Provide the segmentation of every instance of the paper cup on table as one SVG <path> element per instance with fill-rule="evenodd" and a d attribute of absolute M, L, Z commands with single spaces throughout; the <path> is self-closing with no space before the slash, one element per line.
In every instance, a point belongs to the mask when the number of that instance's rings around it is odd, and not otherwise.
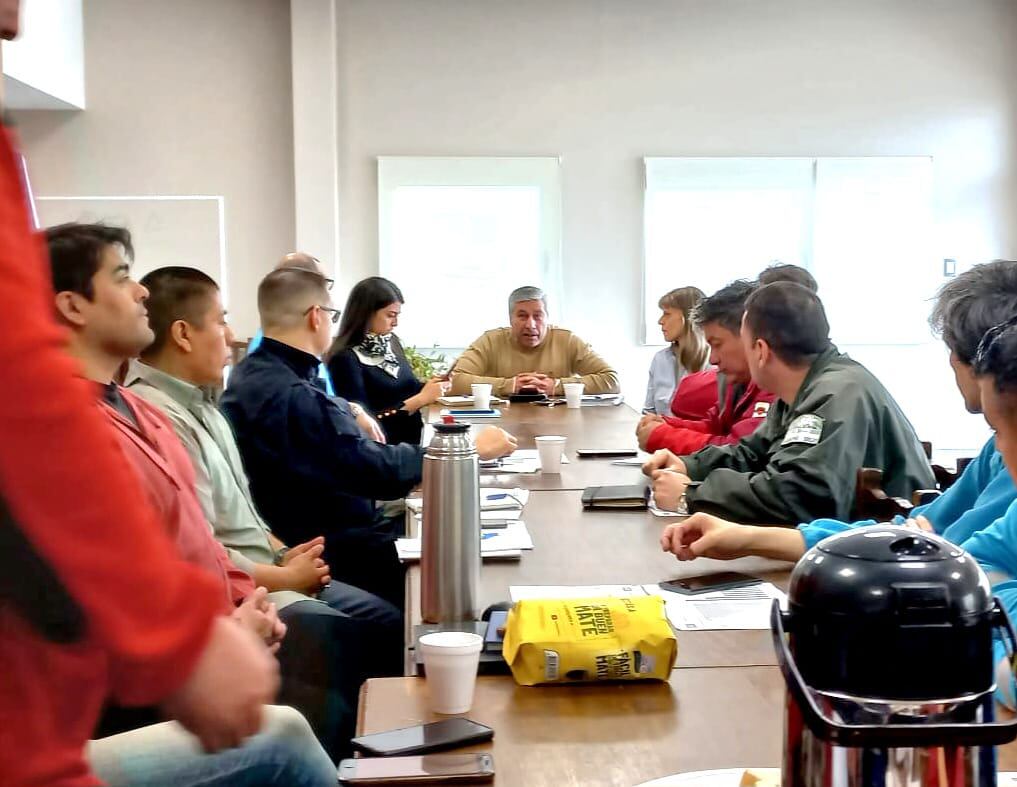
<path fill-rule="evenodd" d="M 474 408 L 483 410 L 490 409 L 490 400 L 492 392 L 492 384 L 472 384 L 471 390 L 474 400 Z"/>
<path fill-rule="evenodd" d="M 542 473 L 561 474 L 561 459 L 566 443 L 566 436 L 537 436 L 535 440 L 540 460 Z"/>
<path fill-rule="evenodd" d="M 585 387 L 583 383 L 566 383 L 563 385 L 566 401 L 567 409 L 575 409 L 581 407 L 582 397 Z"/>
<path fill-rule="evenodd" d="M 466 713 L 472 707 L 480 654 L 483 643 L 482 636 L 472 633 L 448 631 L 426 634 L 419 639 L 430 697 L 430 707 L 433 712 L 443 714 Z"/>

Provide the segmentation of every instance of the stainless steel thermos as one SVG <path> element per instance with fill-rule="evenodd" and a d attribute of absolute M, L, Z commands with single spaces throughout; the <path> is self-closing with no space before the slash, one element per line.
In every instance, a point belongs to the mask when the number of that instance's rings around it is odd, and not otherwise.
<path fill-rule="evenodd" d="M 477 620 L 479 616 L 479 585 L 481 561 L 481 535 L 478 455 L 469 433 L 469 425 L 462 423 L 435 423 L 435 435 L 426 449 L 423 461 L 423 506 L 421 572 L 421 610 L 424 623 L 453 624 Z"/>

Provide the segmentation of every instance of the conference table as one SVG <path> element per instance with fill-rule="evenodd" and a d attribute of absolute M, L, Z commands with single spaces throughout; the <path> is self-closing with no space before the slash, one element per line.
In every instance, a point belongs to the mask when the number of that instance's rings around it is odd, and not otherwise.
<path fill-rule="evenodd" d="M 495 784 L 558 787 L 569 785 L 632 785 L 678 773 L 708 769 L 780 767 L 785 685 L 776 664 L 770 632 L 761 630 L 677 631 L 678 659 L 668 681 L 522 687 L 508 675 L 480 675 L 473 707 L 465 716 L 495 729 L 494 741 L 456 751 L 491 751 L 495 762 Z M 482 607 L 508 599 L 511 585 L 558 585 L 649 584 L 680 577 L 732 570 L 755 575 L 786 589 L 790 565 L 753 557 L 725 562 L 702 559 L 682 564 L 659 548 L 659 534 L 669 520 L 644 511 L 584 511 L 579 496 L 588 485 L 638 483 L 642 477 L 639 467 L 613 465 L 610 459 L 579 459 L 576 448 L 634 448 L 637 413 L 626 405 L 584 407 L 578 410 L 517 404 L 502 407 L 502 417 L 494 422 L 477 420 L 474 429 L 493 423 L 515 434 L 521 448 L 533 448 L 536 435 L 565 435 L 567 461 L 560 474 L 481 475 L 481 486 L 521 487 L 531 491 L 522 515 L 536 547 L 515 561 L 484 561 L 480 589 Z M 407 573 L 407 677 L 368 680 L 362 688 L 357 733 L 367 734 L 446 718 L 428 711 L 428 683 L 416 674 L 411 631 L 419 621 L 419 567 L 412 564 Z M 1017 769 L 1017 745 L 999 749 L 999 769 Z M 432 407 L 427 419 L 437 421 L 439 409 Z"/>

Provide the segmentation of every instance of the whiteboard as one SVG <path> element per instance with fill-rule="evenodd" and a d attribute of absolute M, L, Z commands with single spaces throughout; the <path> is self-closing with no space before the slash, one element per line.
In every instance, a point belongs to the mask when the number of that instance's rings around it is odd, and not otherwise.
<path fill-rule="evenodd" d="M 135 253 L 132 274 L 136 281 L 152 270 L 167 266 L 183 266 L 198 269 L 213 278 L 219 285 L 224 305 L 228 304 L 228 273 L 226 247 L 224 201 L 222 196 L 143 196 L 36 196 L 39 226 L 43 228 L 67 222 L 101 223 L 125 227 L 131 232 Z"/>

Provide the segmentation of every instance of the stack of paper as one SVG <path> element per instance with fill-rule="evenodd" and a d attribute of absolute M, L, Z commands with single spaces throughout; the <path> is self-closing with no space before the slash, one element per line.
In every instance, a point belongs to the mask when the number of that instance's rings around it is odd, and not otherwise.
<path fill-rule="evenodd" d="M 773 600 L 777 599 L 785 609 L 788 601 L 785 593 L 772 584 L 766 582 L 753 585 L 694 595 L 687 595 L 661 590 L 658 585 L 645 585 L 644 590 L 650 594 L 660 594 L 665 600 L 667 617 L 674 628 L 680 630 L 765 630 L 770 628 L 770 614 Z"/>
<path fill-rule="evenodd" d="M 521 488 L 502 489 L 494 488 L 480 488 L 481 521 L 492 521 L 515 520 L 521 516 L 522 509 L 529 498 L 529 491 Z M 422 514 L 424 503 L 423 498 L 406 498 L 406 507 L 419 518 Z"/>
<path fill-rule="evenodd" d="M 503 558 L 519 558 L 522 551 L 533 549 L 534 545 L 525 523 L 520 519 L 507 525 L 504 529 L 485 531 L 481 532 L 481 556 L 486 559 Z M 420 561 L 422 546 L 421 538 L 403 538 L 396 541 L 396 548 L 399 559 L 404 562 Z"/>
<path fill-rule="evenodd" d="M 474 403 L 474 397 L 471 395 L 447 395 L 438 398 L 438 403 L 447 407 L 472 407 Z M 489 401 L 493 404 L 504 404 L 508 400 L 495 396 L 491 396 Z"/>

